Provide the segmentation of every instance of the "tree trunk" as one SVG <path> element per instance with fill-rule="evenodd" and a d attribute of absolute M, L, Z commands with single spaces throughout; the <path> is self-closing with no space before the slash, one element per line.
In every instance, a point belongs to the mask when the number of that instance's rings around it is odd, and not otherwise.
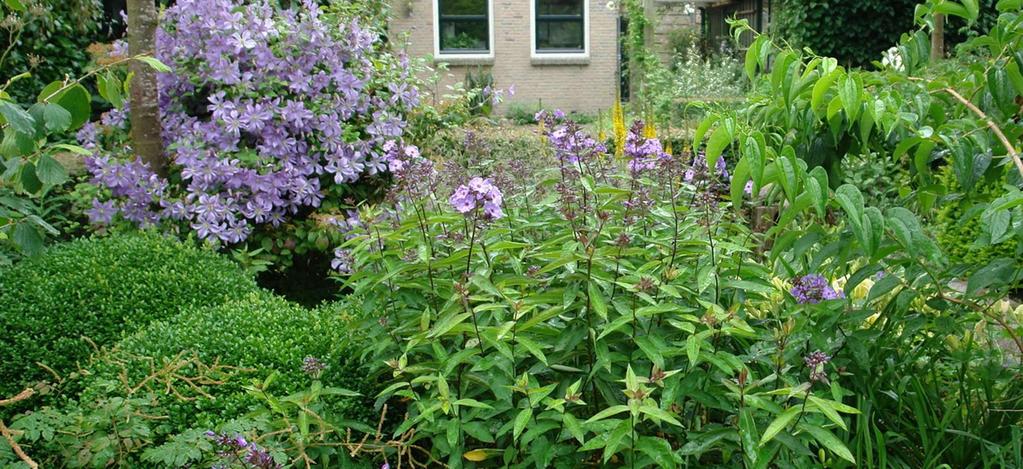
<path fill-rule="evenodd" d="M 940 13 L 934 13 L 934 27 L 931 36 L 931 53 L 930 57 L 932 61 L 937 61 L 945 57 L 944 36 L 944 14 Z"/>
<path fill-rule="evenodd" d="M 132 146 L 136 154 L 157 174 L 165 175 L 165 164 L 159 110 L 156 71 L 146 64 L 138 61 L 132 61 L 129 66 L 134 75 L 130 83 L 130 117 Z M 155 56 L 156 31 L 158 24 L 158 12 L 154 0 L 127 0 L 128 26 L 127 30 L 129 53 L 133 56 L 140 54 Z"/>

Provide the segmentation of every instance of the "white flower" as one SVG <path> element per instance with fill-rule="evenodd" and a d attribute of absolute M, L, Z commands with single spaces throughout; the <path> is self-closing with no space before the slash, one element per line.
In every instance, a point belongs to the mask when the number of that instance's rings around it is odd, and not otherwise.
<path fill-rule="evenodd" d="M 614 0 L 611 0 L 607 2 L 606 7 L 609 10 L 615 10 L 617 6 Z"/>
<path fill-rule="evenodd" d="M 902 58 L 900 53 L 898 47 L 894 46 L 884 52 L 882 58 L 882 65 L 886 66 L 898 71 L 902 71 L 903 67 Z"/>

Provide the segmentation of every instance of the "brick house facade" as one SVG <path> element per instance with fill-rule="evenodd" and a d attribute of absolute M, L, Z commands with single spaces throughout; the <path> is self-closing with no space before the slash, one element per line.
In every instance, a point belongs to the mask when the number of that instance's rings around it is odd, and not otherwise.
<path fill-rule="evenodd" d="M 615 99 L 619 78 L 618 12 L 607 9 L 607 0 L 580 0 L 583 8 L 583 44 L 580 50 L 552 52 L 537 50 L 534 0 L 479 0 L 487 2 L 490 45 L 486 50 L 468 52 L 440 50 L 438 15 L 439 0 L 397 0 L 393 5 L 392 33 L 408 33 L 408 52 L 414 56 L 433 56 L 435 63 L 446 63 L 449 69 L 442 80 L 441 86 L 462 82 L 469 71 L 475 71 L 479 67 L 490 72 L 499 88 L 515 85 L 516 95 L 507 101 L 533 105 L 541 102 L 544 107 L 587 112 L 610 108 Z"/>
<path fill-rule="evenodd" d="M 407 37 L 407 51 L 411 56 L 431 57 L 435 65 L 443 63 L 448 67 L 437 89 L 442 95 L 448 86 L 463 82 L 468 72 L 490 71 L 498 89 L 515 85 L 516 95 L 505 102 L 592 113 L 610 108 L 618 95 L 622 81 L 620 40 L 623 24 L 615 1 L 601 0 L 392 0 L 391 34 L 396 38 Z M 647 0 L 645 7 L 654 26 L 648 33 L 649 46 L 667 62 L 670 58 L 667 41 L 670 29 L 682 27 L 697 28 L 700 23 L 698 11 L 691 6 L 709 1 Z M 451 47 L 456 41 L 460 47 Z"/>

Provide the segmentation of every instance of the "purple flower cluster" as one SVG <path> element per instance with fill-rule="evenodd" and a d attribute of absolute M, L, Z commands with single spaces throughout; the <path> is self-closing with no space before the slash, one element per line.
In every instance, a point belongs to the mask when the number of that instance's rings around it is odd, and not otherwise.
<path fill-rule="evenodd" d="M 238 434 L 231 435 L 226 433 L 216 433 L 209 430 L 205 435 L 211 439 L 218 445 L 218 454 L 222 459 L 236 460 L 248 467 L 255 469 L 278 469 L 282 467 L 279 463 L 277 463 L 269 452 L 265 449 L 253 442 L 248 442 L 242 435 Z"/>
<path fill-rule="evenodd" d="M 723 155 L 718 158 L 715 164 L 714 172 L 709 171 L 708 161 L 704 151 L 701 151 L 694 156 L 689 168 L 683 173 L 683 180 L 687 183 L 692 184 L 701 180 L 712 179 L 715 175 L 722 184 L 728 184 L 730 180 L 730 175 L 727 169 L 727 164 Z M 752 193 L 752 181 L 748 181 L 747 185 L 749 189 L 748 192 Z"/>
<path fill-rule="evenodd" d="M 823 276 L 816 274 L 809 274 L 795 280 L 794 284 L 790 292 L 799 304 L 816 304 L 822 301 L 838 299 L 844 298 L 844 292 L 832 288 Z"/>
<path fill-rule="evenodd" d="M 501 219 L 504 215 L 502 210 L 503 196 L 500 190 L 490 180 L 479 177 L 474 177 L 466 184 L 459 186 L 449 198 L 449 203 L 461 214 L 475 214 L 478 208 L 482 208 L 484 217 L 489 220 Z"/>
<path fill-rule="evenodd" d="M 335 187 L 389 171 L 391 165 L 385 145 L 401 140 L 405 126 L 404 115 L 420 101 L 406 56 L 392 57 L 378 50 L 378 35 L 355 22 L 338 28 L 322 17 L 315 0 L 304 0 L 300 8 L 278 9 L 268 0 L 180 0 L 165 11 L 157 37 L 157 57 L 175 71 L 159 75 L 161 120 L 175 183 L 169 190 L 149 180 L 150 174 L 137 171 L 138 183 L 112 178 L 108 174 L 125 170 L 121 162 L 97 157 L 89 168 L 99 184 L 112 189 L 118 199 L 149 189 L 148 213 L 129 214 L 120 204 L 114 206 L 130 220 L 150 223 L 167 218 L 183 220 L 202 238 L 230 244 L 245 241 L 258 225 L 279 226 L 290 217 L 317 207 L 326 198 L 343 192 Z M 95 148 L 95 129 L 79 133 L 87 147 Z M 382 69 L 374 60 L 382 57 L 396 62 Z M 139 200 L 129 199 L 127 206 L 139 212 Z M 116 114 L 106 118 L 112 125 L 124 119 Z"/>
<path fill-rule="evenodd" d="M 154 225 L 161 218 L 157 214 L 167 187 L 166 181 L 158 177 L 139 159 L 124 161 L 117 161 L 107 156 L 92 156 L 84 158 L 85 168 L 93 175 L 93 181 L 107 188 L 115 199 L 102 202 L 96 199 L 87 213 L 91 223 L 101 225 L 109 225 L 117 213 L 121 213 L 124 218 L 142 227 Z"/>
<path fill-rule="evenodd" d="M 593 157 L 606 153 L 606 147 L 582 130 L 578 124 L 573 121 L 565 119 L 565 114 L 558 109 L 553 112 L 541 111 L 535 115 L 535 119 L 543 124 L 544 134 L 559 160 L 564 164 L 574 165 L 581 161 L 590 161 Z"/>
<path fill-rule="evenodd" d="M 302 372 L 313 377 L 317 377 L 328 367 L 323 361 L 316 357 L 312 356 L 308 356 L 303 359 Z"/>
<path fill-rule="evenodd" d="M 827 383 L 827 374 L 824 368 L 826 364 L 830 362 L 831 357 L 819 350 L 816 350 L 803 358 L 806 365 L 810 370 L 809 378 L 811 382 L 822 382 Z"/>
<path fill-rule="evenodd" d="M 636 120 L 626 136 L 624 147 L 624 154 L 628 159 L 628 169 L 634 175 L 638 175 L 646 171 L 653 170 L 663 161 L 670 161 L 673 157 L 664 151 L 661 141 L 656 138 L 647 138 L 643 135 L 645 126 L 642 121 Z"/>

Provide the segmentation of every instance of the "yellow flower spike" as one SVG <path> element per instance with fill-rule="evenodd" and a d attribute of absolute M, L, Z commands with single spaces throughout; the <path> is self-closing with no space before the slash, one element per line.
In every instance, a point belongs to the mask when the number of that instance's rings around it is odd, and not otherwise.
<path fill-rule="evenodd" d="M 665 144 L 664 151 L 669 155 L 675 156 L 674 155 L 672 145 L 670 140 L 668 140 Z"/>
<path fill-rule="evenodd" d="M 624 146 L 627 130 L 625 124 L 624 110 L 621 104 L 620 98 L 617 98 L 612 109 L 612 130 L 615 142 L 615 155 L 619 157 L 623 156 L 624 152 Z"/>
<path fill-rule="evenodd" d="M 656 129 L 654 125 L 652 124 L 651 120 L 647 120 L 644 126 L 643 132 L 644 138 L 649 139 L 653 139 L 657 137 Z"/>

